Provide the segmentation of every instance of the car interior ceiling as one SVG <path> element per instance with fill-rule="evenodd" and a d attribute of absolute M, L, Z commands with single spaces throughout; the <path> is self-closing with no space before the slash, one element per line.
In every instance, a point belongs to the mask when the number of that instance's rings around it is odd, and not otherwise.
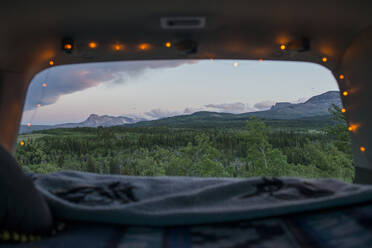
<path fill-rule="evenodd" d="M 317 63 L 329 69 L 336 79 L 341 92 L 348 91 L 347 96 L 341 95 L 343 104 L 347 110 L 346 114 L 348 123 L 358 123 L 359 129 L 351 135 L 355 167 L 355 183 L 372 185 L 372 117 L 371 112 L 372 100 L 372 45 L 372 2 L 368 1 L 329 0 L 299 1 L 288 0 L 234 1 L 168 1 L 97 1 L 55 1 L 35 0 L 33 1 L 7 1 L 0 3 L 0 51 L 0 144 L 7 152 L 1 150 L 0 162 L 13 165 L 15 162 L 8 155 L 14 152 L 28 86 L 35 74 L 51 66 L 95 62 L 116 61 L 178 59 L 230 59 L 299 61 Z M 23 180 L 24 176 L 21 171 L 13 170 L 1 163 L 1 175 L 13 175 L 18 178 L 20 187 L 30 187 Z M 125 42 L 127 48 L 120 53 L 111 48 L 118 40 Z M 87 44 L 93 41 L 98 43 L 97 49 L 90 49 Z M 170 50 L 165 45 L 166 41 L 173 43 Z M 44 227 L 52 224 L 47 220 L 43 222 Z M 71 44 L 71 49 L 66 49 L 65 44 Z M 41 203 L 34 208 L 44 208 Z M 13 188 L 14 192 L 18 192 L 21 188 Z M 326 56 L 327 62 L 321 61 Z M 1 194 L 8 194 L 1 190 Z"/>

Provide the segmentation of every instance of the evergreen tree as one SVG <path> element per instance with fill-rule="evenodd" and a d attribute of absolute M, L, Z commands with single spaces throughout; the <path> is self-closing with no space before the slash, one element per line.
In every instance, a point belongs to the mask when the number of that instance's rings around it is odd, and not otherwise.
<path fill-rule="evenodd" d="M 96 167 L 94 159 L 89 155 L 87 160 L 86 169 L 89 172 L 95 173 L 96 171 Z"/>

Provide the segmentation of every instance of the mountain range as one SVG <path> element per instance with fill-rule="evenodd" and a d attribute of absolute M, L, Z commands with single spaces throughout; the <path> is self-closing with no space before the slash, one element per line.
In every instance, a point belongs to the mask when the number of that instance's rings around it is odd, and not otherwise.
<path fill-rule="evenodd" d="M 39 130 L 58 128 L 91 127 L 105 126 L 104 127 L 125 125 L 138 126 L 149 126 L 153 125 L 158 126 L 165 126 L 170 125 L 175 126 L 179 125 L 180 126 L 187 124 L 204 122 L 229 122 L 246 120 L 253 116 L 264 119 L 277 120 L 290 120 L 314 118 L 328 116 L 330 115 L 329 110 L 333 104 L 341 108 L 342 105 L 339 91 L 328 91 L 328 92 L 312 97 L 303 103 L 278 102 L 269 109 L 264 111 L 251 112 L 238 114 L 205 111 L 201 111 L 188 115 L 182 115 L 164 118 L 156 120 L 147 120 L 143 118 L 135 118 L 124 116 L 119 116 L 117 117 L 105 115 L 100 116 L 92 113 L 85 121 L 78 123 L 67 123 L 56 125 L 35 125 L 28 127 L 25 125 L 21 125 L 20 133 L 27 133 Z"/>

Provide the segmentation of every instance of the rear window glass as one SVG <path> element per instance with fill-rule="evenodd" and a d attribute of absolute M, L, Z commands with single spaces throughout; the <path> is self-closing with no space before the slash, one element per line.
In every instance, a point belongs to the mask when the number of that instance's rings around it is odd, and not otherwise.
<path fill-rule="evenodd" d="M 267 176 L 294 176 L 310 178 L 330 177 L 352 182 L 354 175 L 354 170 L 349 136 L 337 84 L 330 71 L 319 65 L 308 63 L 290 62 L 218 60 L 164 60 L 160 61 L 145 61 L 85 64 L 52 67 L 36 75 L 30 85 L 24 110 L 15 158 L 27 173 L 47 173 L 64 170 L 72 170 L 111 174 L 155 176 L 242 177 Z"/>

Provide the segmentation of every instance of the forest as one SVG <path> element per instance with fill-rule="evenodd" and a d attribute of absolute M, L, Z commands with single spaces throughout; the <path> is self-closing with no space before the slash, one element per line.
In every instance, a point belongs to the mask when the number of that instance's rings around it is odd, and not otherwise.
<path fill-rule="evenodd" d="M 228 127 L 214 127 L 210 125 L 181 127 L 173 126 L 126 126 L 87 128 L 63 128 L 38 131 L 28 134 L 21 134 L 15 155 L 16 159 L 25 171 L 29 173 L 46 173 L 64 170 L 74 170 L 110 174 L 153 176 L 186 176 L 209 177 L 244 177 L 267 176 L 292 176 L 308 178 L 335 178 L 348 182 L 352 182 L 354 177 L 354 168 L 351 149 L 350 139 L 345 118 L 336 105 L 330 111 L 333 121 L 322 126 L 315 122 L 311 125 L 301 126 L 287 126 L 279 121 L 271 122 L 252 117 L 244 122 L 244 125 Z"/>

